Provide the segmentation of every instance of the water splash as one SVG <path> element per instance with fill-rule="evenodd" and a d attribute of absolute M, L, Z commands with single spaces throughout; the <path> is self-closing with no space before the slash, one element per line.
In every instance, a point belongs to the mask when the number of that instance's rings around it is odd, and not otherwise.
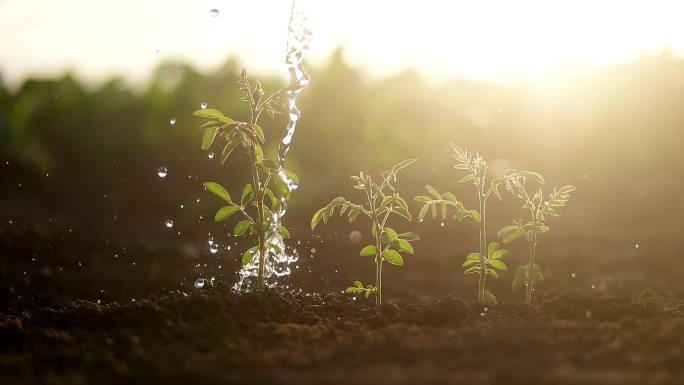
<path fill-rule="evenodd" d="M 297 99 L 302 90 L 310 83 L 310 79 L 304 69 L 303 60 L 312 36 L 312 34 L 307 25 L 307 16 L 300 1 L 293 0 L 288 30 L 285 62 L 288 70 L 287 104 L 289 120 L 282 135 L 278 150 L 278 159 L 281 169 L 285 168 L 285 158 L 290 149 L 297 123 L 302 115 L 296 104 Z M 280 210 L 272 216 L 269 222 L 270 226 L 265 235 L 265 280 L 268 285 L 275 285 L 280 277 L 291 275 L 290 265 L 297 262 L 299 258 L 295 249 L 289 254 L 280 232 L 281 226 L 281 220 L 287 210 L 286 199 L 282 198 L 280 202 Z M 240 279 L 235 286 L 236 291 L 249 288 L 252 280 L 257 278 L 259 267 L 259 254 L 257 250 L 252 257 L 251 262 L 243 266 L 240 271 Z M 278 174 L 287 187 L 290 193 L 298 187 L 294 180 L 281 170 Z"/>

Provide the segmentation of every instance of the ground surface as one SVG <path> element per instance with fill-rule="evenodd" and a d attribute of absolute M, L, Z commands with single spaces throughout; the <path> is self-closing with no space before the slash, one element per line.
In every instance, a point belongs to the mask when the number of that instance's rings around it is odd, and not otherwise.
<path fill-rule="evenodd" d="M 77 302 L 63 308 L 0 315 L 0 384 L 82 384 L 93 383 L 200 384 L 223 383 L 258 384 L 588 384 L 684 384 L 684 308 L 676 305 L 682 299 L 646 293 L 639 301 L 622 298 L 597 298 L 569 293 L 547 295 L 536 307 L 502 302 L 487 309 L 449 296 L 421 305 L 385 303 L 378 315 L 370 303 L 339 294 L 315 295 L 270 292 L 263 295 L 230 293 L 228 285 L 221 284 L 189 294 L 178 292 L 159 298 L 150 298 L 121 305 Z"/>

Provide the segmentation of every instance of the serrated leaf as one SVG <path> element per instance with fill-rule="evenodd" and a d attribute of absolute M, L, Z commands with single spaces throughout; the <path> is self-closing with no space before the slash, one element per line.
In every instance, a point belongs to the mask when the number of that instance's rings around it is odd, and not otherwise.
<path fill-rule="evenodd" d="M 241 236 L 245 234 L 251 225 L 253 223 L 249 220 L 244 220 L 242 221 L 241 221 L 235 226 L 234 231 L 234 235 L 237 236 Z"/>
<path fill-rule="evenodd" d="M 360 252 L 360 256 L 365 257 L 367 257 L 376 256 L 377 252 L 377 249 L 375 245 L 367 245 L 369 246 L 365 246 Z"/>
<path fill-rule="evenodd" d="M 206 189 L 210 192 L 219 197 L 227 202 L 232 203 L 231 197 L 230 196 L 226 189 L 219 184 L 215 182 L 204 182 L 203 184 Z"/>
<path fill-rule="evenodd" d="M 403 259 L 401 255 L 397 251 L 389 249 L 388 249 L 383 252 L 383 258 L 388 262 L 394 265 L 403 266 Z"/>
<path fill-rule="evenodd" d="M 230 206 L 225 206 L 218 210 L 218 211 L 215 215 L 215 221 L 217 222 L 222 221 L 228 218 L 235 213 L 241 210 L 240 209 L 240 208 L 236 206 L 232 205 Z"/>

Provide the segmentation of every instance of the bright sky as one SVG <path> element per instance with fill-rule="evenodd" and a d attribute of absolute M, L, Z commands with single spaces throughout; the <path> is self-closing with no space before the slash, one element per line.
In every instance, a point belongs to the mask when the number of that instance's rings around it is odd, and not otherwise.
<path fill-rule="evenodd" d="M 307 0 L 314 38 L 309 56 L 310 62 L 322 62 L 338 45 L 345 44 L 348 61 L 371 74 L 385 75 L 412 66 L 419 67 L 429 78 L 438 79 L 458 76 L 507 83 L 554 83 L 614 63 L 631 61 L 644 53 L 656 56 L 667 45 L 675 54 L 684 55 L 684 0 L 567 0 L 420 0 L 408 1 L 386 0 Z M 27 76 L 60 74 L 69 69 L 82 79 L 97 81 L 115 74 L 137 81 L 143 80 L 162 59 L 182 59 L 204 70 L 220 66 L 228 56 L 237 56 L 252 71 L 284 72 L 283 63 L 291 0 L 0 0 L 0 75 L 14 87 Z M 210 9 L 218 9 L 219 16 L 211 17 Z"/>

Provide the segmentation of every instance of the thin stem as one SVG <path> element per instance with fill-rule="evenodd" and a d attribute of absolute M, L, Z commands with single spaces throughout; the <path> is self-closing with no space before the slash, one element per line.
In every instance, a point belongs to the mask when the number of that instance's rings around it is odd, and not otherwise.
<path fill-rule="evenodd" d="M 478 287 L 478 302 L 485 302 L 486 269 L 486 265 L 485 263 L 487 250 L 486 227 L 486 199 L 483 195 L 482 189 L 478 186 L 478 197 L 480 216 L 480 269 Z"/>
<path fill-rule="evenodd" d="M 532 297 L 533 291 L 533 283 L 534 285 L 533 276 L 533 272 L 534 262 L 536 255 L 536 248 L 537 240 L 536 234 L 532 236 L 532 240 L 529 244 L 530 250 L 529 260 L 527 272 L 528 273 L 527 282 L 526 298 L 525 303 L 529 305 L 531 304 Z"/>

